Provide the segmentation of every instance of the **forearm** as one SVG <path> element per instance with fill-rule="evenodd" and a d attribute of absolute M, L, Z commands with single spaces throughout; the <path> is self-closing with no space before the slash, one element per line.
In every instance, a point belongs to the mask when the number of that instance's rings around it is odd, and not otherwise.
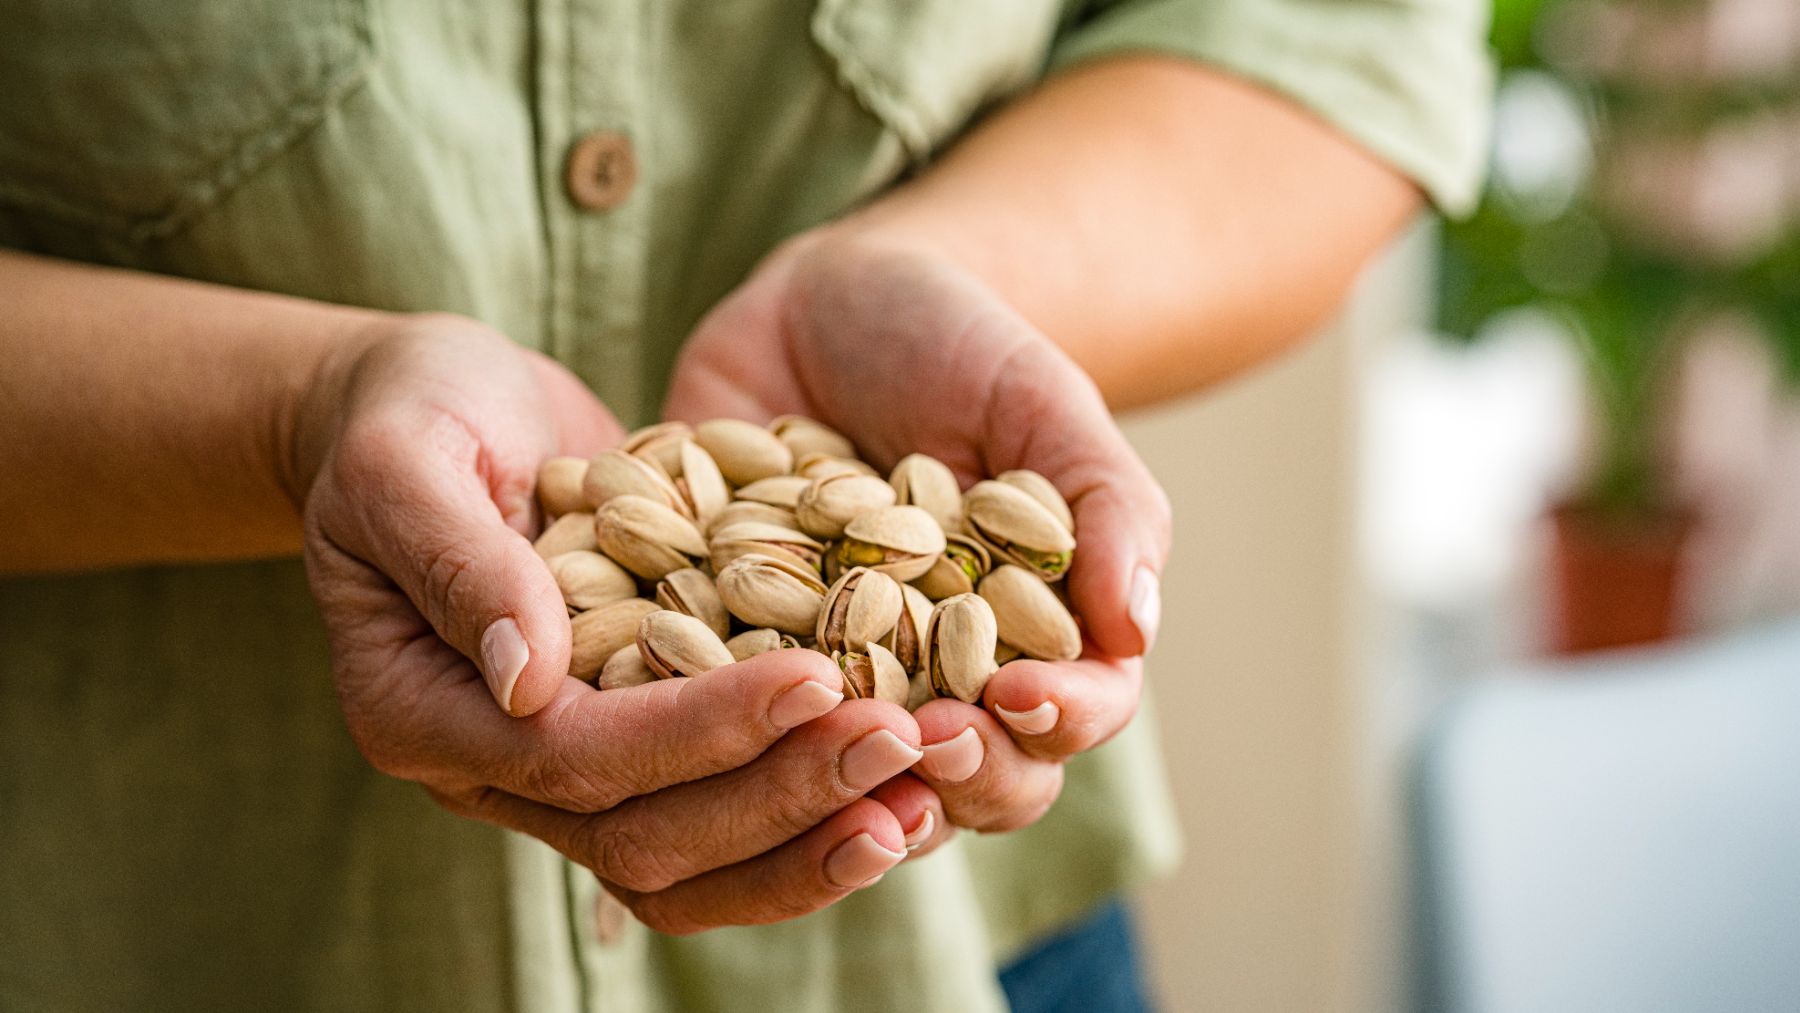
<path fill-rule="evenodd" d="M 301 529 L 292 476 L 291 407 L 333 356 L 374 316 L 368 311 L 0 251 L 0 446 L 0 572 L 68 570 L 127 564 L 248 558 L 299 552 Z"/>
<path fill-rule="evenodd" d="M 1313 330 L 1338 306 L 1362 266 L 1418 208 L 1420 196 L 1410 182 L 1322 122 L 1276 96 L 1197 65 L 1156 57 L 1128 57 L 1094 64 L 1054 79 L 981 125 L 925 174 L 844 223 L 938 248 L 980 276 L 1091 373 L 1115 408 L 1144 404 L 1201 386 L 1270 355 Z"/>

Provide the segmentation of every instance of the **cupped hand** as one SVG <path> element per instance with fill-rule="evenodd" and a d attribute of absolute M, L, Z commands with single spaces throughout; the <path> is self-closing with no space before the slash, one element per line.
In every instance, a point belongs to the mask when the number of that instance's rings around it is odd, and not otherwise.
<path fill-rule="evenodd" d="M 1036 821 L 1060 793 L 1063 761 L 1108 739 L 1135 714 L 1141 683 L 1141 657 L 1153 640 L 1159 617 L 1159 578 L 1171 537 L 1168 499 L 1117 428 L 1095 386 L 1073 362 L 972 275 L 925 247 L 839 229 L 801 237 L 780 250 L 701 323 L 677 365 L 667 414 L 691 421 L 724 414 L 759 421 L 784 412 L 810 415 L 846 433 L 870 461 L 888 467 L 907 452 L 925 452 L 949 464 L 964 484 L 1011 469 L 1028 468 L 1044 474 L 1071 504 L 1079 543 L 1066 584 L 1086 637 L 1084 656 L 1074 663 L 1016 661 L 1002 667 L 986 688 L 983 710 L 954 700 L 934 700 L 915 713 L 926 746 L 915 773 L 938 794 L 949 823 L 981 830 L 1010 830 Z"/>
<path fill-rule="evenodd" d="M 306 563 L 327 629 L 338 693 L 352 738 L 377 770 L 422 783 L 442 806 L 539 837 L 594 872 L 648 924 L 670 931 L 779 920 L 831 903 L 900 860 L 920 802 L 892 780 L 918 760 L 918 727 L 910 716 L 842 700 L 840 673 L 824 657 L 800 650 L 767 654 L 699 678 L 604 692 L 567 676 L 571 631 L 561 593 L 527 537 L 537 528 L 531 492 L 538 464 L 552 454 L 590 455 L 618 441 L 620 426 L 571 374 L 480 325 L 454 316 L 386 318 L 327 362 L 294 412 L 294 472 L 305 490 Z M 862 797 L 877 786 L 898 800 L 891 807 Z"/>

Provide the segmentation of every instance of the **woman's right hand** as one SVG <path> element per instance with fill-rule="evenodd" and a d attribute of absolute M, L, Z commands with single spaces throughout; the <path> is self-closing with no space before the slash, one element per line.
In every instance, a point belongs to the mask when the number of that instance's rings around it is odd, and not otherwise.
<path fill-rule="evenodd" d="M 536 836 L 591 870 L 649 926 L 671 932 L 782 920 L 826 906 L 905 858 L 908 830 L 935 845 L 945 818 L 935 794 L 904 772 L 918 760 L 919 728 L 902 710 L 870 701 L 842 701 L 840 674 L 827 658 L 810 651 L 773 652 L 694 679 L 603 692 L 567 676 L 571 629 L 558 587 L 527 538 L 535 529 L 532 488 L 538 464 L 553 453 L 587 455 L 617 442 L 622 430 L 602 405 L 563 368 L 472 321 L 447 315 L 384 318 L 326 362 L 292 414 L 292 485 L 304 502 L 306 564 L 328 631 L 338 694 L 352 738 L 377 770 L 422 783 L 445 808 Z"/>

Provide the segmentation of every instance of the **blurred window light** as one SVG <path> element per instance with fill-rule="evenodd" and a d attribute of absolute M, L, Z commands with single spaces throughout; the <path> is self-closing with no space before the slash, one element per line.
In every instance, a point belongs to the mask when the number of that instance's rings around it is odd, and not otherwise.
<path fill-rule="evenodd" d="M 1496 100 L 1493 154 L 1493 183 L 1497 194 L 1525 221 L 1544 222 L 1562 215 L 1587 183 L 1593 164 L 1589 123 L 1580 98 L 1565 83 L 1549 73 L 1528 69 L 1510 72 L 1502 81 Z"/>

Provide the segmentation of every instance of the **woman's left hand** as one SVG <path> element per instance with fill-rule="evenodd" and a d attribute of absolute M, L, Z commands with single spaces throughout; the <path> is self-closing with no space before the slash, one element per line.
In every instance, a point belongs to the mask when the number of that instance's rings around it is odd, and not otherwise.
<path fill-rule="evenodd" d="M 1086 638 L 1081 659 L 1063 664 L 1021 659 L 1001 667 L 984 692 L 985 710 L 951 699 L 933 701 L 916 711 L 926 754 L 914 769 L 936 798 L 903 775 L 884 792 L 908 809 L 922 804 L 944 816 L 927 849 L 948 835 L 951 825 L 994 832 L 1027 826 L 1042 816 L 1061 791 L 1063 760 L 1106 741 L 1135 714 L 1141 686 L 1141 656 L 1152 643 L 1159 617 L 1159 578 L 1171 539 L 1169 501 L 1114 423 L 1096 387 L 1073 362 L 973 276 L 931 250 L 837 228 L 803 236 L 778 250 L 699 325 L 677 365 L 667 415 L 691 421 L 724 415 L 760 421 L 788 412 L 812 416 L 846 433 L 869 461 L 885 468 L 909 452 L 925 452 L 949 464 L 964 484 L 1017 467 L 1039 471 L 1057 487 L 1074 511 L 1079 545 L 1066 584 Z"/>

